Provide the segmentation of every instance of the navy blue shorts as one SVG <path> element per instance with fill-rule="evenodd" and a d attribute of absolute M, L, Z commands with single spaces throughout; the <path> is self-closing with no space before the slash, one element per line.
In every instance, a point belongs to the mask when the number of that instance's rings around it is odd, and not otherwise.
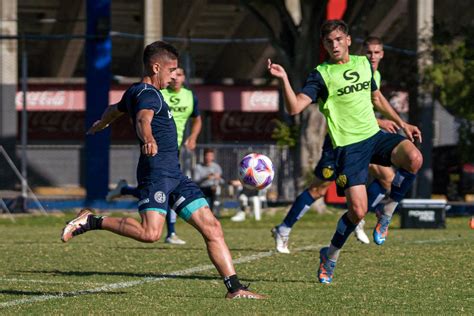
<path fill-rule="evenodd" d="M 138 187 L 140 197 L 138 203 L 139 212 L 156 211 L 165 215 L 171 209 L 175 211 L 182 218 L 187 221 L 195 211 L 204 206 L 209 206 L 203 194 L 197 185 L 191 180 L 183 175 L 182 177 L 177 179 L 175 178 L 163 177 L 162 179 L 151 182 L 140 183 Z"/>
<path fill-rule="evenodd" d="M 325 140 L 323 146 L 321 157 L 314 171 L 315 176 L 322 180 L 327 181 L 332 181 L 336 179 L 336 172 L 335 174 L 336 166 L 336 158 L 335 154 L 329 134 L 326 134 Z"/>
<path fill-rule="evenodd" d="M 349 187 L 364 184 L 366 184 L 368 177 L 368 167 L 370 163 L 378 164 L 384 166 L 391 166 L 391 154 L 393 150 L 398 144 L 407 139 L 401 135 L 380 131 L 373 136 L 367 139 L 357 143 L 345 146 L 335 148 L 334 150 L 336 165 L 336 172 L 337 176 L 336 181 L 337 186 L 345 190 Z"/>

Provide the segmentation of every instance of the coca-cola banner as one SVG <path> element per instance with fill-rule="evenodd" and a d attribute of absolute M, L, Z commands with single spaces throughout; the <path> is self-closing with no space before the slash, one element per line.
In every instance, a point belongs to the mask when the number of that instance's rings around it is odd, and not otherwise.
<path fill-rule="evenodd" d="M 85 112 L 79 111 L 33 111 L 28 114 L 28 138 L 31 140 L 42 140 L 46 139 L 51 140 L 84 140 L 86 128 L 84 122 Z M 123 116 L 111 125 L 112 131 L 111 140 L 135 140 L 134 131 L 128 116 Z M 21 129 L 21 117 L 18 117 L 19 123 L 17 128 Z M 19 137 L 20 132 L 16 133 Z"/>
<path fill-rule="evenodd" d="M 29 86 L 27 94 L 27 111 L 85 111 L 85 89 L 84 85 L 37 85 L 33 84 Z M 115 86 L 110 90 L 109 97 L 109 102 L 112 104 L 118 102 L 121 98 L 126 86 Z M 17 110 L 22 110 L 23 104 L 23 92 L 17 91 L 15 102 Z"/>
<path fill-rule="evenodd" d="M 274 112 L 278 111 L 278 90 L 271 88 L 239 87 L 235 86 L 195 86 L 193 89 L 198 97 L 200 109 L 216 112 L 229 111 L 262 112 Z M 28 88 L 27 99 L 27 111 L 85 111 L 85 86 L 81 84 L 53 85 L 34 84 L 30 84 Z M 115 85 L 110 87 L 109 102 L 111 104 L 118 102 L 121 98 L 127 86 L 123 85 Z M 23 104 L 23 94 L 20 90 L 16 95 L 16 110 L 21 111 Z"/>
<path fill-rule="evenodd" d="M 278 112 L 249 112 L 228 111 L 224 112 L 215 112 L 211 114 L 211 121 L 212 141 L 231 141 L 233 142 L 238 141 L 260 141 L 265 142 L 272 141 L 271 135 L 275 126 L 275 120 L 278 119 Z"/>

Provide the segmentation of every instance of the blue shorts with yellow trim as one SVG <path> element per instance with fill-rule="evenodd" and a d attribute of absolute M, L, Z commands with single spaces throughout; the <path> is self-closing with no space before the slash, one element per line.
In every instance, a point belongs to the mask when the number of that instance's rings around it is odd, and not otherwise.
<path fill-rule="evenodd" d="M 204 206 L 209 206 L 203 194 L 197 185 L 191 180 L 183 175 L 180 179 L 163 177 L 159 180 L 139 184 L 138 188 L 140 197 L 138 203 L 138 208 L 139 212 L 152 211 L 156 211 L 165 215 L 171 209 L 175 211 L 180 217 L 187 221 L 195 211 Z"/>
<path fill-rule="evenodd" d="M 336 166 L 336 159 L 335 154 L 329 134 L 327 134 L 324 142 L 321 157 L 314 171 L 315 176 L 322 180 L 327 181 L 332 181 L 336 179 L 336 172 L 335 174 Z"/>
<path fill-rule="evenodd" d="M 401 135 L 380 131 L 374 135 L 367 139 L 356 143 L 345 146 L 337 147 L 334 150 L 336 165 L 336 172 L 337 176 L 336 181 L 338 188 L 346 189 L 349 187 L 363 184 L 365 185 L 368 179 L 368 167 L 370 163 L 386 166 L 391 166 L 391 154 L 393 150 L 398 144 L 407 139 Z"/>

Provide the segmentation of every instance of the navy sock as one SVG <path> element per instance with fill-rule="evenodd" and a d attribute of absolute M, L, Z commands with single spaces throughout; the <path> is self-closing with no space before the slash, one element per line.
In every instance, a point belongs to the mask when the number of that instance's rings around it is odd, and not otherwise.
<path fill-rule="evenodd" d="M 391 187 L 391 191 L 389 197 L 396 202 L 400 202 L 404 197 L 410 188 L 416 178 L 416 174 L 411 173 L 401 168 L 399 168 L 396 173 L 393 181 Z"/>
<path fill-rule="evenodd" d="M 374 212 L 376 208 L 376 207 L 385 196 L 385 195 L 387 191 L 380 183 L 377 179 L 371 183 L 367 189 L 368 201 L 368 211 L 370 212 Z"/>
<path fill-rule="evenodd" d="M 131 195 L 137 198 L 140 198 L 139 193 L 139 191 L 137 187 L 125 186 L 120 191 L 121 195 Z"/>
<path fill-rule="evenodd" d="M 335 246 L 336 248 L 341 249 L 346 241 L 350 235 L 355 229 L 357 225 L 352 223 L 349 219 L 347 213 L 348 215 L 347 211 L 339 220 L 337 226 L 336 231 L 331 241 L 331 244 Z"/>
<path fill-rule="evenodd" d="M 283 221 L 286 226 L 291 228 L 307 211 L 310 207 L 315 201 L 310 194 L 308 190 L 305 190 L 297 197 L 290 210 Z"/>
<path fill-rule="evenodd" d="M 237 291 L 242 288 L 243 288 L 243 286 L 240 282 L 236 274 L 226 277 L 224 277 L 224 283 L 229 292 L 233 293 Z"/>
<path fill-rule="evenodd" d="M 170 210 L 169 210 L 166 215 L 167 233 L 167 237 L 170 237 L 174 232 L 175 234 L 176 213 L 174 211 Z"/>
<path fill-rule="evenodd" d="M 102 228 L 102 223 L 104 216 L 96 215 L 91 214 L 91 215 L 88 216 L 87 223 L 89 226 L 89 230 L 103 229 Z"/>

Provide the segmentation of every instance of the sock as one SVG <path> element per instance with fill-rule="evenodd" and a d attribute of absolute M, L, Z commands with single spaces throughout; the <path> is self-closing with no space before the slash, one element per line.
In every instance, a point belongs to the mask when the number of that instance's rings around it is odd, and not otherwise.
<path fill-rule="evenodd" d="M 384 205 L 382 209 L 382 216 L 386 216 L 385 217 L 390 220 L 399 203 L 397 201 L 393 201 L 390 197 L 389 199 Z"/>
<path fill-rule="evenodd" d="M 167 231 L 167 237 L 169 237 L 173 234 L 175 233 L 176 214 L 175 211 L 171 210 L 169 211 L 168 211 L 166 215 Z"/>
<path fill-rule="evenodd" d="M 400 202 L 406 194 L 414 181 L 416 177 L 416 174 L 411 173 L 401 168 L 399 168 L 396 173 L 393 182 L 392 180 L 391 191 L 389 196 L 393 201 Z"/>
<path fill-rule="evenodd" d="M 348 238 L 353 231 L 354 231 L 357 224 L 354 224 L 350 221 L 346 212 L 339 220 L 337 226 L 336 231 L 331 241 L 331 246 L 333 246 L 338 249 L 341 249 Z M 327 256 L 332 260 L 334 260 L 329 255 Z M 337 260 L 337 256 L 336 258 L 335 260 Z"/>
<path fill-rule="evenodd" d="M 283 221 L 282 225 L 283 223 L 287 227 L 291 228 L 309 209 L 311 205 L 316 201 L 310 194 L 308 190 L 305 190 L 297 197 L 290 210 Z"/>
<path fill-rule="evenodd" d="M 139 195 L 139 191 L 137 187 L 125 186 L 120 190 L 120 194 L 123 195 L 131 195 L 139 199 L 140 197 Z"/>
<path fill-rule="evenodd" d="M 289 235 L 291 231 L 291 227 L 287 227 L 285 223 L 283 223 L 278 226 L 278 232 L 280 235 L 287 236 Z"/>
<path fill-rule="evenodd" d="M 384 198 L 387 191 L 380 183 L 377 179 L 371 183 L 367 189 L 368 201 L 368 211 L 370 212 L 374 212 L 376 208 L 376 207 L 382 200 Z"/>
<path fill-rule="evenodd" d="M 226 287 L 229 292 L 233 293 L 237 291 L 242 288 L 243 288 L 243 286 L 240 282 L 236 274 L 230 276 L 224 277 L 224 280 L 223 280 Z"/>
<path fill-rule="evenodd" d="M 87 221 L 87 222 L 89 226 L 89 230 L 93 230 L 102 229 L 102 222 L 105 216 L 95 215 L 89 215 Z"/>
<path fill-rule="evenodd" d="M 334 245 L 330 244 L 329 249 L 328 247 L 327 255 L 328 259 L 332 261 L 337 262 L 338 256 L 339 258 L 339 254 L 341 250 L 341 249 L 335 247 Z"/>

